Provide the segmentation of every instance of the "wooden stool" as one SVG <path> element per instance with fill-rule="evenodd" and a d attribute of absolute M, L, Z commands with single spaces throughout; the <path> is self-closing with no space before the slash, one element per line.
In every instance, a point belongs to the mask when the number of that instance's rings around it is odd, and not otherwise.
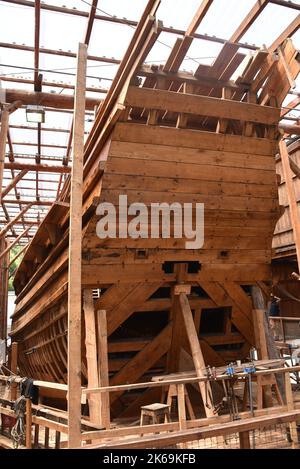
<path fill-rule="evenodd" d="M 148 420 L 148 424 L 152 423 L 153 424 L 163 423 L 166 422 L 170 422 L 170 406 L 166 404 L 156 403 L 144 406 L 141 407 L 141 413 L 140 426 L 143 426 L 145 423 L 145 419 Z"/>

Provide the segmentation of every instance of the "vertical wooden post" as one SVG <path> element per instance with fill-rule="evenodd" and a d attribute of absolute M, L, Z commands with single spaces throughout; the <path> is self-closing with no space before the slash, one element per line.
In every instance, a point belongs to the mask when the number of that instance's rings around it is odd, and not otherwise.
<path fill-rule="evenodd" d="M 37 424 L 35 424 L 34 429 L 34 448 L 37 449 L 38 449 L 39 445 L 39 425 Z"/>
<path fill-rule="evenodd" d="M 177 387 L 177 395 L 178 413 L 179 425 L 179 429 L 182 430 L 186 429 L 186 418 L 185 397 L 185 389 L 184 384 L 178 384 Z"/>
<path fill-rule="evenodd" d="M 2 201 L 1 200 L 3 177 L 5 159 L 5 155 L 7 138 L 9 122 L 9 111 L 5 108 L 3 108 L 1 116 L 1 120 L 0 141 L 0 202 Z"/>
<path fill-rule="evenodd" d="M 180 293 L 179 297 L 179 301 L 188 339 L 197 376 L 200 377 L 204 377 L 205 364 L 200 345 L 192 314 L 187 296 L 185 293 Z M 211 408 L 206 407 L 206 392 L 205 385 L 202 381 L 199 386 L 207 418 L 208 417 L 212 417 L 214 414 Z M 208 382 L 206 387 L 210 388 L 210 384 Z M 211 401 L 207 403 L 211 406 Z"/>
<path fill-rule="evenodd" d="M 6 341 L 7 337 L 7 319 L 8 297 L 8 276 L 9 256 L 9 252 L 7 248 L 7 243 L 4 238 L 0 238 L 0 338 Z"/>
<path fill-rule="evenodd" d="M 284 373 L 284 377 L 285 393 L 287 407 L 288 411 L 291 411 L 295 409 L 292 391 L 292 387 L 290 378 L 290 374 L 287 372 L 288 373 Z M 290 431 L 290 435 L 293 442 L 296 443 L 298 442 L 297 427 L 296 422 L 294 421 L 289 424 Z"/>
<path fill-rule="evenodd" d="M 239 435 L 240 449 L 251 449 L 250 440 L 249 430 L 244 432 L 240 432 Z"/>
<path fill-rule="evenodd" d="M 26 398 L 26 448 L 28 449 L 32 449 L 32 403 L 30 398 Z"/>
<path fill-rule="evenodd" d="M 10 367 L 11 371 L 15 374 L 17 374 L 17 364 L 18 348 L 18 344 L 17 342 L 13 342 L 11 345 L 11 362 Z M 16 383 L 12 383 L 10 392 L 11 394 L 11 400 L 15 401 L 17 398 L 17 385 Z"/>
<path fill-rule="evenodd" d="M 108 359 L 107 334 L 107 325 L 106 310 L 98 310 L 97 313 L 98 340 L 98 355 L 99 377 L 99 386 L 104 387 L 109 386 Z M 102 426 L 106 428 L 110 428 L 110 404 L 109 393 L 101 393 L 101 418 Z"/>
<path fill-rule="evenodd" d="M 84 134 L 85 108 L 86 71 L 87 51 L 87 45 L 80 43 L 78 49 L 76 85 L 75 90 L 74 113 L 73 150 L 71 181 L 69 245 L 68 295 L 68 447 L 72 448 L 81 446 L 81 438 L 80 434 L 81 430 L 81 311 L 82 307 L 81 292 L 81 263 L 82 259 L 81 255 L 82 243 L 82 194 L 83 172 Z"/>
<path fill-rule="evenodd" d="M 83 304 L 85 323 L 85 337 L 88 383 L 88 388 L 97 388 L 99 385 L 97 358 L 97 349 L 96 326 L 96 322 L 93 298 L 93 293 L 91 289 L 85 289 L 83 293 Z M 89 398 L 89 409 L 90 421 L 98 425 L 102 425 L 101 418 L 100 406 L 101 400 L 101 394 L 92 394 Z"/>
<path fill-rule="evenodd" d="M 289 156 L 285 141 L 281 140 L 279 144 L 283 173 L 285 181 L 285 185 L 288 198 L 290 213 L 291 223 L 292 227 L 296 251 L 298 264 L 298 269 L 300 273 L 300 223 L 298 213 L 297 203 L 295 195 L 294 187 L 293 182 L 293 174 L 291 170 L 289 160 Z"/>
<path fill-rule="evenodd" d="M 186 428 L 186 418 L 185 397 L 185 388 L 184 384 L 178 384 L 177 387 L 177 399 L 178 411 L 179 429 L 181 430 L 185 430 Z M 187 443 L 182 443 L 179 445 L 181 450 L 187 448 Z"/>

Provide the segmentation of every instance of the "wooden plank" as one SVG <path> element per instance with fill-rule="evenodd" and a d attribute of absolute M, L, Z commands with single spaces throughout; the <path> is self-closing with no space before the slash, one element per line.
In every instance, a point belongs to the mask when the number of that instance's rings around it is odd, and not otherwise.
<path fill-rule="evenodd" d="M 125 98 L 124 104 L 128 106 L 141 108 L 142 107 L 150 109 L 165 110 L 181 113 L 192 114 L 221 118 L 248 121 L 270 125 L 277 125 L 280 114 L 280 110 L 269 106 L 262 106 L 250 103 L 233 102 L 232 100 L 196 95 L 178 93 L 166 90 L 154 90 L 141 87 L 134 87 L 130 86 Z"/>
<path fill-rule="evenodd" d="M 133 164 L 133 159 L 119 159 L 112 159 L 108 162 L 106 167 L 107 173 L 128 175 L 129 176 L 158 177 L 190 179 L 202 181 L 217 181 L 232 182 L 236 181 L 247 184 L 261 184 L 270 186 L 270 183 L 275 185 L 276 179 L 275 171 L 265 170 L 259 170 L 244 168 L 231 168 L 229 171 L 227 167 L 217 165 L 197 165 L 186 163 L 173 163 L 161 161 L 152 161 L 140 159 L 135 159 Z M 106 190 L 104 185 L 101 195 L 101 201 L 105 200 L 104 194 L 109 197 L 113 196 L 112 191 Z M 128 192 L 128 202 L 131 197 L 136 197 L 136 192 L 132 190 Z M 219 197 L 216 201 L 218 206 L 223 206 L 222 201 Z M 160 197 L 162 191 L 156 191 L 156 198 Z M 146 194 L 142 199 L 141 195 L 135 200 L 146 200 Z M 117 198 L 121 195 L 115 192 Z M 107 201 L 113 202 L 108 197 Z M 237 209 L 237 207 L 232 207 L 232 209 Z M 236 201 L 238 203 L 239 196 Z M 259 209 L 259 205 L 255 210 Z"/>
<path fill-rule="evenodd" d="M 233 34 L 230 39 L 231 42 L 237 42 L 241 39 L 261 13 L 267 5 L 268 4 L 270 0 L 258 0 L 244 19 L 237 29 Z"/>
<path fill-rule="evenodd" d="M 26 237 L 27 234 L 31 228 L 31 226 L 29 226 L 16 238 L 12 241 L 6 249 L 0 253 L 0 260 L 7 255 L 16 244 L 24 237 Z"/>
<path fill-rule="evenodd" d="M 232 422 L 213 425 L 209 425 L 204 428 L 199 428 L 164 434 L 147 437 L 142 437 L 125 440 L 121 442 L 105 443 L 101 445 L 92 445 L 93 448 L 113 449 L 138 448 L 153 448 L 160 447 L 164 448 L 175 444 L 207 438 L 212 438 L 218 436 L 224 436 L 245 431 L 249 431 L 257 429 L 291 422 L 295 421 L 299 421 L 300 415 L 300 411 L 298 410 L 288 412 L 284 412 L 273 415 L 264 415 L 260 417 L 249 418 Z M 87 446 L 86 449 L 91 448 L 91 446 Z"/>
<path fill-rule="evenodd" d="M 291 378 L 289 373 L 285 373 L 284 378 L 285 397 L 288 411 L 295 411 L 295 408 L 293 394 L 292 389 Z M 292 440 L 296 445 L 298 442 L 298 435 L 296 422 L 291 422 L 289 426 L 290 430 L 290 435 Z"/>
<path fill-rule="evenodd" d="M 187 35 L 193 35 L 197 30 L 205 16 L 213 2 L 213 0 L 202 0 L 202 1 L 197 10 L 192 20 L 187 29 L 186 34 Z"/>
<path fill-rule="evenodd" d="M 18 362 L 18 343 L 16 342 L 12 342 L 11 347 L 11 356 L 10 369 L 12 373 L 17 374 Z M 10 391 L 10 399 L 14 402 L 17 398 L 17 383 L 12 383 Z"/>
<path fill-rule="evenodd" d="M 246 316 L 250 319 L 252 316 L 252 304 L 251 297 L 248 296 L 242 288 L 241 286 L 234 282 L 224 282 L 222 285 L 224 289 L 232 300 L 245 315 Z"/>
<path fill-rule="evenodd" d="M 28 449 L 32 449 L 32 403 L 30 398 L 26 398 L 26 448 Z"/>
<path fill-rule="evenodd" d="M 85 289 L 83 293 L 83 306 L 85 325 L 85 337 L 86 359 L 87 363 L 88 385 L 90 387 L 98 387 L 99 383 L 98 378 L 97 346 L 96 333 L 96 322 L 93 298 L 93 291 L 90 289 Z M 95 396 L 91 396 L 89 400 L 89 409 L 90 421 L 98 425 L 102 425 L 100 409 L 101 403 Z"/>
<path fill-rule="evenodd" d="M 8 223 L 7 224 L 0 232 L 0 238 L 4 236 L 14 225 L 34 204 L 30 202 Z"/>
<path fill-rule="evenodd" d="M 291 221 L 293 230 L 293 234 L 297 256 L 298 268 L 300 272 L 300 224 L 296 199 L 294 189 L 293 181 L 293 177 L 289 162 L 289 156 L 285 141 L 281 140 L 279 144 L 281 158 L 282 164 L 282 168 L 285 181 L 285 185 L 289 203 L 289 208 Z"/>
<path fill-rule="evenodd" d="M 300 25 L 300 13 L 287 27 L 272 44 L 269 48 L 270 52 L 274 52 L 286 39 L 290 37 L 299 29 Z"/>
<path fill-rule="evenodd" d="M 179 296 L 179 301 L 187 335 L 197 376 L 202 378 L 204 375 L 204 371 L 206 366 L 203 357 L 198 337 L 197 331 L 196 331 L 192 313 L 187 296 L 183 292 Z M 213 412 L 212 409 L 206 406 L 206 389 L 204 383 L 199 383 L 200 391 L 205 410 L 206 416 L 209 417 L 213 416 Z M 210 386 L 208 383 L 207 385 L 209 388 Z"/>
<path fill-rule="evenodd" d="M 158 145 L 147 143 L 138 143 L 122 141 L 113 141 L 109 153 L 109 157 L 121 158 L 144 159 L 154 161 L 168 161 L 174 163 L 186 163 L 200 165 L 205 165 L 210 164 L 224 166 L 254 169 L 274 170 L 275 166 L 273 155 L 254 155 L 249 153 L 246 146 L 244 152 L 216 150 L 201 148 L 183 148 L 165 145 Z"/>
<path fill-rule="evenodd" d="M 137 75 L 146 77 L 150 80 L 161 82 L 160 86 L 156 85 L 156 89 L 166 89 L 165 83 L 181 84 L 185 83 L 193 85 L 197 87 L 203 87 L 221 89 L 224 87 L 229 88 L 236 91 L 242 88 L 232 80 L 230 78 L 234 70 L 230 73 L 228 80 L 227 75 L 229 74 L 229 70 L 224 72 L 224 79 L 222 74 L 221 80 L 210 75 L 207 76 L 203 75 L 192 75 L 191 73 L 183 71 L 178 71 L 177 73 L 171 72 L 164 66 L 163 70 L 157 69 L 153 69 L 153 67 L 148 65 L 144 65 L 138 70 Z M 235 54 L 234 57 L 237 55 L 237 57 L 231 65 L 232 68 L 235 62 L 236 64 L 236 69 L 241 60 L 242 54 Z M 142 85 L 146 88 L 154 88 L 149 83 L 147 82 Z M 239 46 L 235 45 L 235 50 Z M 201 64 L 201 70 L 204 65 Z"/>
<path fill-rule="evenodd" d="M 108 358 L 107 330 L 106 310 L 97 310 L 97 326 L 98 348 L 98 367 L 99 365 L 98 375 L 99 385 L 104 387 L 109 385 Z M 109 392 L 101 394 L 101 422 L 103 427 L 107 429 L 110 427 L 110 401 Z"/>
<path fill-rule="evenodd" d="M 0 200 L 12 190 L 22 178 L 26 175 L 28 171 L 24 169 L 20 171 L 18 175 L 14 177 L 10 183 L 6 186 L 4 190 L 2 190 Z"/>
<path fill-rule="evenodd" d="M 197 131 L 186 129 L 181 129 L 167 128 L 155 126 L 149 126 L 141 124 L 122 123 L 118 123 L 115 128 L 112 138 L 113 140 L 120 141 L 144 143 L 158 145 L 176 146 L 183 148 L 193 148 L 220 151 L 240 152 L 241 148 L 247 148 L 247 152 L 258 155 L 273 155 L 277 150 L 277 143 L 261 138 L 248 138 L 243 136 L 214 134 L 210 132 Z"/>
<path fill-rule="evenodd" d="M 236 55 L 239 48 L 238 45 L 231 42 L 225 42 L 220 52 L 211 66 L 205 69 L 201 63 L 195 71 L 195 75 L 197 78 L 202 76 L 203 72 L 207 75 L 207 78 L 221 79 L 222 82 L 222 76 L 226 74 L 227 67 Z M 212 90 L 207 90 L 201 87 L 201 88 L 197 90 L 197 94 L 211 94 Z M 231 76 L 233 72 L 229 75 Z"/>
<path fill-rule="evenodd" d="M 87 46 L 80 42 L 78 50 L 77 72 L 75 94 L 74 124 L 73 139 L 73 161 L 71 179 L 70 226 L 69 243 L 68 297 L 68 447 L 73 448 L 81 445 L 81 440 L 80 436 L 81 428 L 81 242 L 82 220 L 82 192 L 84 137 L 85 107 L 86 71 L 87 51 Z"/>

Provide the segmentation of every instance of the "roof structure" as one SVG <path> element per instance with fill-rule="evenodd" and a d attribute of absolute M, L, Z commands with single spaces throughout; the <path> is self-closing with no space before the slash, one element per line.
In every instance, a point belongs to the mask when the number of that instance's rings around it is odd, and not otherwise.
<path fill-rule="evenodd" d="M 7 237 L 11 240 L 19 239 L 21 244 L 26 244 L 33 236 L 52 203 L 59 199 L 63 184 L 72 164 L 73 97 L 76 69 L 76 52 L 79 41 L 88 44 L 86 131 L 87 136 L 94 121 L 96 106 L 104 99 L 134 32 L 139 19 L 146 5 L 147 0 L 79 0 L 65 0 L 62 6 L 59 1 L 0 0 L 2 24 L 0 35 L 0 76 L 2 103 L 21 102 L 9 119 L 0 211 L 0 226 L 5 228 L 19 213 L 23 213 L 7 232 Z M 288 37 L 292 37 L 295 46 L 300 48 L 300 1 L 270 0 L 247 0 L 243 2 L 236 0 L 189 0 L 162 0 L 156 15 L 163 22 L 162 31 L 147 58 L 149 64 L 165 64 L 172 50 L 176 50 L 179 38 L 183 38 L 184 52 L 178 68 L 195 73 L 200 64 L 209 65 L 213 63 L 226 41 L 238 43 L 240 54 L 253 53 L 258 49 L 274 50 Z M 297 121 L 299 112 L 297 108 L 300 101 L 295 82 L 294 94 L 284 102 L 283 117 L 288 123 Z M 26 119 L 26 107 L 29 103 L 43 105 L 46 114 L 45 123 L 39 124 L 28 123 Z M 234 73 L 238 77 L 239 67 Z"/>

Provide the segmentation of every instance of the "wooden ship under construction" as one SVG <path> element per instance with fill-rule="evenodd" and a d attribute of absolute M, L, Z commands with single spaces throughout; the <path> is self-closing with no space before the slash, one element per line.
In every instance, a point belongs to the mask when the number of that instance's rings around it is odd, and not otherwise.
<path fill-rule="evenodd" d="M 278 198 L 278 186 L 283 182 L 276 172 L 279 162 L 285 171 L 290 171 L 288 149 L 282 138 L 290 133 L 288 127 L 280 124 L 283 102 L 300 70 L 300 56 L 286 30 L 270 47 L 245 54 L 240 52 L 239 40 L 256 16 L 251 11 L 229 41 L 225 41 L 219 54 L 211 65 L 199 65 L 194 74 L 180 69 L 199 25 L 212 2 L 203 2 L 184 35 L 177 39 L 164 65 L 146 65 L 147 57 L 163 29 L 163 24 L 154 17 L 160 1 L 149 1 L 106 97 L 97 108 L 94 125 L 85 142 L 83 159 L 82 206 L 77 207 L 77 214 L 82 222 L 82 232 L 72 234 L 82 242 L 81 256 L 70 265 L 70 233 L 72 229 L 72 175 L 68 176 L 57 201 L 51 207 L 28 247 L 15 276 L 16 306 L 12 319 L 11 340 L 18 343 L 18 365 L 20 375 L 41 381 L 68 384 L 68 328 L 75 301 L 81 303 L 80 350 L 72 350 L 81 356 L 81 386 L 91 388 L 148 382 L 154 376 L 194 372 L 201 378 L 206 367 L 222 367 L 238 360 L 247 361 L 252 348 L 256 348 L 260 359 L 274 358 L 263 352 L 259 330 L 263 321 L 255 312 L 267 307 L 272 289 L 297 269 L 295 254 L 285 278 L 277 271 L 286 245 L 295 243 L 293 237 L 288 244 L 281 236 L 285 204 Z M 172 226 L 170 237 L 120 237 L 101 239 L 97 236 L 98 204 L 108 202 L 118 206 L 120 195 L 127 195 L 127 204 L 142 203 L 149 208 L 152 203 L 204 204 L 204 245 L 199 249 L 186 249 L 187 236 L 176 237 Z M 104 424 L 108 412 L 112 420 L 139 416 L 141 407 L 161 400 L 161 388 L 151 387 L 144 389 L 112 392 L 107 402 L 105 394 L 88 396 L 88 413 L 92 421 Z M 41 389 L 42 403 L 64 407 L 67 391 L 58 389 Z M 204 405 L 204 389 L 191 391 L 191 401 L 200 415 L 213 416 Z M 81 279 L 81 288 L 73 298 L 68 298 L 70 267 Z M 104 348 L 100 343 L 103 336 L 107 340 Z M 116 232 L 122 228 L 117 222 Z"/>

